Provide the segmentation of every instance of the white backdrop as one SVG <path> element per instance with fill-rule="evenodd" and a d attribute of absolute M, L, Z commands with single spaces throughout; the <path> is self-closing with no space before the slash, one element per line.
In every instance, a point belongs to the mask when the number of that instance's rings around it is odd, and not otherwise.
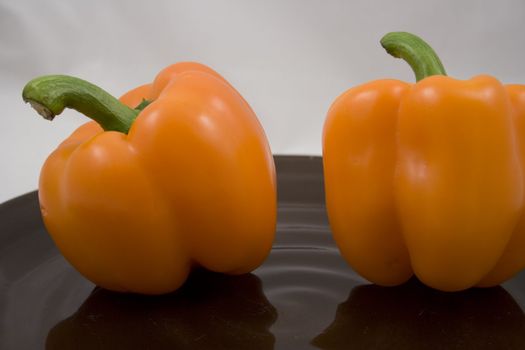
<path fill-rule="evenodd" d="M 326 111 L 335 97 L 351 86 L 375 79 L 389 77 L 414 81 L 408 65 L 387 55 L 379 45 L 379 40 L 385 32 L 402 30 L 414 32 L 428 41 L 438 52 L 449 75 L 464 79 L 480 73 L 492 74 L 504 82 L 525 83 L 525 42 L 523 31 L 525 20 L 525 0 L 480 1 L 436 0 L 428 1 L 408 0 L 384 1 L 362 0 L 292 0 L 120 1 L 0 0 L 0 104 L 3 108 L 0 126 L 0 202 L 37 188 L 39 170 L 47 155 L 86 118 L 69 110 L 51 122 L 41 119 L 20 97 L 23 85 L 30 79 L 43 74 L 70 74 L 91 81 L 117 96 L 137 85 L 151 81 L 158 71 L 169 64 L 185 60 L 199 61 L 215 69 L 235 86 L 257 113 L 269 138 L 273 152 L 277 154 L 321 154 L 321 131 Z"/>

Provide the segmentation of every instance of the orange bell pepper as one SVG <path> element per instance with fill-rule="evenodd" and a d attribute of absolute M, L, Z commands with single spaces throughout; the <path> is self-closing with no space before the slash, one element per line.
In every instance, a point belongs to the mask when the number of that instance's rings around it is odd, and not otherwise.
<path fill-rule="evenodd" d="M 389 33 L 381 41 L 388 53 L 408 61 L 416 75 L 417 83 L 411 84 L 395 80 L 378 80 L 350 89 L 337 98 L 330 109 L 324 127 L 323 148 L 327 211 L 334 238 L 343 256 L 356 271 L 370 281 L 382 285 L 398 285 L 406 281 L 414 274 L 428 286 L 445 291 L 458 291 L 474 286 L 494 286 L 508 279 L 525 267 L 525 222 L 523 185 L 525 164 L 525 85 L 503 85 L 493 77 L 483 75 L 464 81 L 447 77 L 439 58 L 423 40 L 408 33 Z"/>
<path fill-rule="evenodd" d="M 265 134 L 254 112 L 237 91 L 212 69 L 198 63 L 179 63 L 162 70 L 153 82 L 128 92 L 119 101 L 88 82 L 67 76 L 45 76 L 33 80 L 24 87 L 23 97 L 45 117 L 51 119 L 66 107 L 75 109 L 95 120 L 80 127 L 49 156 L 42 169 L 39 186 L 39 198 L 45 226 L 63 255 L 80 273 L 98 285 L 111 290 L 155 294 L 173 291 L 184 283 L 193 265 L 228 274 L 244 274 L 261 265 L 271 249 L 276 225 L 276 184 L 274 163 Z"/>

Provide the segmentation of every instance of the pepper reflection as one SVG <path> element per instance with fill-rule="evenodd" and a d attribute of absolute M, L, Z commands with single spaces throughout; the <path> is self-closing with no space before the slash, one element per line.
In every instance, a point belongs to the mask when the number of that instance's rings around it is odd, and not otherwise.
<path fill-rule="evenodd" d="M 114 293 L 97 287 L 80 307 L 75 314 L 59 323 L 49 332 L 46 343 L 46 349 L 213 349 L 273 349 L 275 339 L 268 329 L 276 321 L 277 313 L 275 309 L 264 296 L 259 278 L 252 274 L 237 276 L 228 276 L 205 271 L 195 271 L 185 285 L 176 292 L 167 295 L 155 297 Z"/>
<path fill-rule="evenodd" d="M 338 307 L 334 321 L 325 331 L 313 340 L 312 344 L 322 349 L 418 349 L 525 349 L 525 317 L 523 311 L 508 292 L 501 287 L 485 289 L 472 289 L 461 292 L 449 293 L 441 292 L 427 288 L 414 278 L 405 284 L 398 287 L 382 287 L 375 285 L 358 286 L 352 290 L 348 299 Z"/>

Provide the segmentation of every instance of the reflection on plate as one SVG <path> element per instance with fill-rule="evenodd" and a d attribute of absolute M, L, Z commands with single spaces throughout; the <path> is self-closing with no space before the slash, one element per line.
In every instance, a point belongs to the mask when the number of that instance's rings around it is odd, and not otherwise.
<path fill-rule="evenodd" d="M 358 349 L 462 349 L 522 349 L 525 343 L 525 316 L 522 309 L 505 289 L 498 287 L 486 289 L 471 289 L 463 292 L 451 293 L 440 292 L 426 287 L 413 278 L 404 285 L 396 287 L 380 287 L 376 285 L 365 285 L 354 288 L 345 302 L 339 305 L 334 321 L 323 333 L 315 338 L 312 343 L 320 348 L 328 350 L 348 349 L 349 345 Z"/>
<path fill-rule="evenodd" d="M 217 349 L 273 349 L 275 338 L 268 330 L 277 317 L 277 312 L 264 296 L 259 278 L 252 274 L 240 276 L 229 276 L 203 271 L 196 271 L 183 287 L 174 293 L 158 297 L 119 294 L 96 288 L 79 308 L 77 312 L 51 329 L 46 340 L 46 349 L 52 350 L 73 349 Z"/>
<path fill-rule="evenodd" d="M 475 289 L 455 294 L 440 293 L 425 287 L 415 280 L 399 287 L 385 288 L 371 285 L 357 275 L 342 259 L 332 239 L 325 211 L 321 159 L 317 157 L 276 156 L 279 204 L 276 240 L 268 260 L 251 274 L 240 276 L 225 276 L 203 271 L 195 272 L 184 287 L 175 293 L 158 297 L 117 294 L 97 288 L 77 273 L 61 256 L 45 231 L 40 217 L 36 192 L 30 193 L 0 205 L 0 349 L 103 349 L 275 349 L 426 348 L 490 348 L 525 349 L 523 308 L 525 304 L 525 272 L 500 287 L 489 289 Z"/>

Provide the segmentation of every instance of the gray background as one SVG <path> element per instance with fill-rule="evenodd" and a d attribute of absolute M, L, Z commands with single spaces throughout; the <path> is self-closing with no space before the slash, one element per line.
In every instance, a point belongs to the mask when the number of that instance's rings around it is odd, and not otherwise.
<path fill-rule="evenodd" d="M 413 81 L 413 75 L 406 64 L 387 55 L 377 42 L 386 32 L 400 30 L 411 31 L 425 38 L 439 53 L 449 75 L 464 79 L 483 73 L 494 75 L 506 83 L 525 83 L 525 41 L 522 36 L 525 19 L 525 0 L 490 1 L 416 0 L 376 1 L 311 0 L 265 1 L 236 0 L 224 1 L 76 1 L 0 0 L 0 104 L 3 108 L 0 126 L 0 202 L 37 188 L 40 168 L 47 155 L 86 118 L 71 111 L 65 112 L 51 123 L 40 118 L 20 97 L 23 85 L 30 79 L 43 74 L 70 74 L 92 81 L 117 96 L 137 85 L 151 81 L 160 69 L 176 61 L 193 60 L 209 65 L 231 82 L 253 107 L 262 122 L 275 154 L 321 154 L 321 133 L 326 111 L 335 97 L 352 86 L 371 80 L 389 77 Z"/>

